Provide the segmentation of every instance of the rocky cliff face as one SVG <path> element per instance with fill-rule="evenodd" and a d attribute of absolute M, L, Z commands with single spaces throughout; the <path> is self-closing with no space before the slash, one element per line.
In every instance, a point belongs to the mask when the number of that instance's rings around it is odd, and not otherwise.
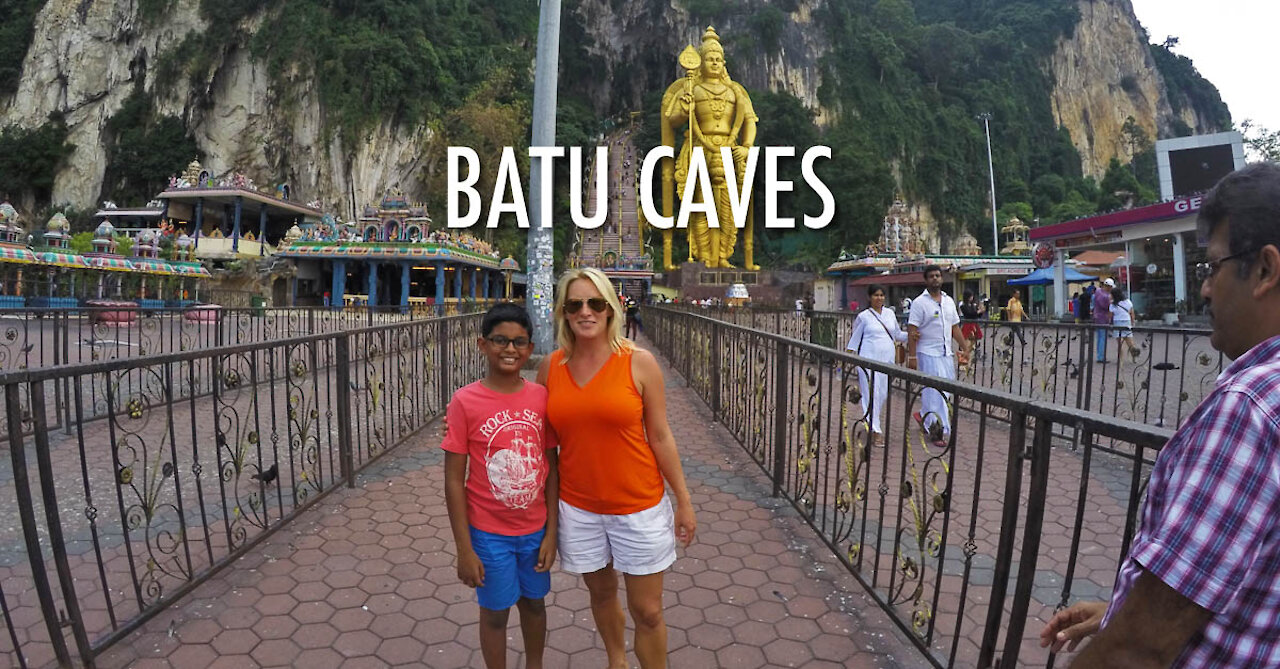
<path fill-rule="evenodd" d="M 405 127 L 388 121 L 366 134 L 360 144 L 352 147 L 322 133 L 324 113 L 311 81 L 296 81 L 287 101 L 245 46 L 231 44 L 210 70 L 206 90 L 183 89 L 154 94 L 160 112 L 182 118 L 207 156 L 205 163 L 216 175 L 237 169 L 264 185 L 287 181 L 301 198 L 318 200 L 346 217 L 390 187 L 400 186 L 412 200 L 424 200 L 422 170 L 444 151 L 427 126 Z M 163 20 L 143 24 L 131 0 L 49 0 L 40 12 L 17 94 L 0 101 L 0 125 L 38 126 L 54 111 L 64 112 L 77 150 L 57 179 L 52 199 L 82 208 L 95 207 L 106 165 L 102 129 L 137 83 L 155 92 L 154 63 L 188 34 L 205 28 L 195 0 L 176 0 Z M 1083 20 L 1071 39 L 1063 40 L 1048 66 L 1057 83 L 1052 106 L 1059 123 L 1068 128 L 1084 159 L 1085 173 L 1100 176 L 1111 156 L 1128 157 L 1129 146 L 1119 146 L 1120 128 L 1130 114 L 1155 138 L 1174 117 L 1129 0 L 1079 0 Z M 578 48 L 590 57 L 591 90 L 600 112 L 622 108 L 639 109 L 647 95 L 680 76 L 674 57 L 686 43 L 699 43 L 704 21 L 691 19 L 682 0 L 582 0 L 570 9 L 572 22 L 562 46 L 562 58 Z M 749 24 L 756 5 L 745 3 L 716 22 L 728 53 L 730 75 L 751 88 L 786 90 L 817 111 L 820 125 L 834 113 L 819 107 L 820 61 L 830 48 L 812 17 L 828 0 L 798 0 L 782 25 L 774 48 L 762 48 Z M 1182 121 L 1199 130 L 1202 126 L 1189 109 Z"/>
<path fill-rule="evenodd" d="M 346 148 L 338 138 L 324 138 L 321 105 L 308 82 L 298 85 L 287 108 L 263 68 L 254 62 L 243 45 L 227 45 L 223 61 L 212 68 L 206 90 L 178 89 L 175 93 L 155 95 L 159 112 L 183 119 L 207 157 L 204 165 L 216 175 L 239 170 L 263 186 L 286 181 L 302 198 L 322 200 L 326 207 L 351 218 L 356 207 L 378 199 L 386 188 L 400 185 L 412 200 L 421 196 L 418 172 L 433 135 L 425 126 L 403 127 L 386 122 L 367 134 L 361 144 Z M 0 126 L 14 123 L 29 127 L 41 125 L 52 111 L 64 112 L 76 150 L 55 182 L 52 201 L 82 208 L 95 207 L 107 162 L 102 133 L 108 119 L 120 108 L 136 84 L 155 90 L 154 64 L 162 51 L 181 43 L 187 33 L 203 31 L 204 23 L 198 12 L 199 0 L 178 0 L 163 20 L 145 26 L 137 16 L 134 1 L 88 2 L 77 0 L 50 0 L 40 12 L 18 92 L 8 100 L 0 100 Z"/>
<path fill-rule="evenodd" d="M 582 0 L 568 19 L 581 25 L 588 40 L 583 49 L 601 65 L 594 97 L 602 111 L 621 102 L 637 110 L 648 93 L 663 90 L 682 73 L 675 59 L 686 44 L 699 45 L 707 22 L 692 17 L 681 0 L 640 0 L 620 3 L 613 0 Z M 758 48 L 749 20 L 758 6 L 754 3 L 742 3 L 740 8 L 713 22 L 726 49 L 729 75 L 749 88 L 790 92 L 811 108 L 819 111 L 818 124 L 825 123 L 817 98 L 821 79 L 819 63 L 828 50 L 824 31 L 813 24 L 813 13 L 827 0 L 798 0 L 783 24 L 775 49 Z"/>
<path fill-rule="evenodd" d="M 1079 0 L 1081 19 L 1072 38 L 1061 40 L 1048 66 L 1056 84 L 1051 105 L 1058 124 L 1067 128 L 1081 156 L 1085 175 L 1102 177 L 1112 156 L 1127 161 L 1133 156 L 1121 130 L 1127 118 L 1132 116 L 1152 140 L 1169 136 L 1175 115 L 1148 45 L 1148 35 L 1136 18 L 1130 0 Z M 1192 109 L 1184 108 L 1178 118 L 1198 133 L 1214 131 Z"/>

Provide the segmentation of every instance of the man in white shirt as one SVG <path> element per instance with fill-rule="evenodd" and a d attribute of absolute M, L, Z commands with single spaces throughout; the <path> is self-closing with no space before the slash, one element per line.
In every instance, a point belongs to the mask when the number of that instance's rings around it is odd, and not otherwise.
<path fill-rule="evenodd" d="M 960 361 L 967 364 L 971 351 L 971 342 L 963 336 L 960 326 L 960 319 L 954 300 L 942 291 L 942 269 L 936 265 L 929 265 L 923 271 L 927 289 L 913 300 L 908 313 L 908 367 L 949 380 L 956 380 L 956 344 L 960 346 Z M 947 441 L 951 430 L 948 403 L 951 397 L 933 388 L 925 388 L 921 395 L 922 411 L 915 414 L 927 433 L 937 441 Z"/>

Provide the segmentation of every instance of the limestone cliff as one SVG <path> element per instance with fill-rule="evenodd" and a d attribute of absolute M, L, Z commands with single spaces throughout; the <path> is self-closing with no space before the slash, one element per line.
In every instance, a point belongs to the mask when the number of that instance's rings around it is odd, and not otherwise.
<path fill-rule="evenodd" d="M 157 87 L 155 64 L 189 34 L 202 34 L 206 27 L 197 0 L 174 0 L 160 20 L 141 21 L 134 0 L 48 0 L 38 16 L 17 93 L 0 100 L 0 125 L 39 126 L 51 112 L 64 112 L 76 151 L 56 180 L 52 201 L 87 208 L 96 206 L 107 162 L 103 128 L 137 84 L 152 94 L 159 112 L 181 118 L 206 155 L 205 165 L 218 175 L 236 169 L 264 185 L 287 181 L 301 198 L 318 200 L 346 217 L 390 187 L 400 186 L 412 200 L 425 200 L 423 169 L 441 161 L 442 144 L 427 125 L 404 125 L 388 118 L 361 137 L 356 145 L 344 144 L 338 133 L 325 133 L 325 110 L 304 65 L 286 85 L 271 77 L 244 44 L 225 44 L 208 68 L 204 86 Z M 1165 136 L 1176 119 L 1129 0 L 1079 0 L 1081 20 L 1072 37 L 1062 40 L 1046 67 L 1056 82 L 1052 104 L 1056 121 L 1068 129 L 1083 158 L 1085 173 L 1099 176 L 1112 156 L 1128 157 L 1129 147 L 1119 145 L 1124 119 L 1131 115 L 1154 137 Z M 637 109 L 680 74 L 674 57 L 686 43 L 697 43 L 708 18 L 690 15 L 688 0 L 566 0 L 561 68 L 577 87 L 590 91 L 597 114 Z M 830 39 L 817 20 L 830 0 L 794 0 L 784 3 L 757 1 L 724 4 L 714 21 L 725 40 L 731 76 L 753 89 L 786 90 L 816 112 L 819 124 L 828 124 L 842 111 L 821 108 L 818 95 Z M 759 28 L 759 11 L 787 7 L 768 45 Z M 1193 109 L 1184 107 L 1180 120 L 1195 130 L 1209 130 Z"/>
<path fill-rule="evenodd" d="M 1132 150 L 1126 143 L 1121 128 L 1131 115 L 1153 140 L 1170 136 L 1175 117 L 1199 134 L 1225 129 L 1210 127 L 1193 108 L 1184 107 L 1176 117 L 1148 45 L 1148 35 L 1135 16 L 1130 0 L 1079 0 L 1081 19 L 1072 38 L 1061 40 L 1048 66 L 1055 83 L 1052 102 L 1055 120 L 1068 130 L 1081 156 L 1084 174 L 1101 178 L 1112 156 L 1128 162 Z"/>
<path fill-rule="evenodd" d="M 587 43 L 580 45 L 564 44 L 561 51 L 579 46 L 604 70 L 591 72 L 597 94 L 593 98 L 604 112 L 623 104 L 637 110 L 647 94 L 661 90 L 682 75 L 675 58 L 686 44 L 699 45 L 708 20 L 690 14 L 683 0 L 641 0 L 621 3 L 610 0 L 580 0 L 567 18 L 583 29 Z M 799 98 L 806 106 L 819 112 L 818 125 L 826 122 L 817 98 L 821 83 L 820 60 L 829 51 L 824 32 L 814 24 L 814 11 L 827 0 L 796 0 L 793 11 L 786 13 L 775 46 L 761 45 L 749 22 L 754 13 L 769 3 L 751 2 L 738 3 L 733 10 L 717 16 L 714 23 L 726 46 L 729 75 L 749 88 L 785 91 Z"/>
<path fill-rule="evenodd" d="M 343 146 L 340 139 L 324 137 L 321 106 L 312 86 L 302 81 L 286 107 L 263 67 L 253 61 L 244 45 L 227 44 L 222 61 L 211 67 L 206 90 L 182 89 L 173 94 L 156 94 L 158 111 L 183 119 L 207 157 L 204 164 L 216 175 L 239 170 L 263 186 L 286 181 L 301 198 L 322 200 L 326 207 L 350 217 L 357 207 L 377 199 L 387 187 L 401 186 L 412 200 L 421 198 L 418 170 L 433 135 L 425 126 L 403 127 L 387 121 L 370 131 L 358 146 Z M 52 111 L 65 112 L 75 152 L 56 179 L 52 201 L 82 208 L 95 207 L 107 161 L 102 138 L 103 127 L 139 82 L 149 91 L 156 90 L 153 64 L 164 50 L 178 45 L 189 32 L 201 33 L 205 24 L 198 11 L 199 0 L 177 0 L 162 21 L 146 24 L 138 18 L 134 1 L 84 2 L 79 0 L 49 0 L 36 20 L 35 38 L 25 60 L 19 91 L 8 100 L 0 100 L 0 126 L 14 123 L 29 127 L 40 125 Z"/>

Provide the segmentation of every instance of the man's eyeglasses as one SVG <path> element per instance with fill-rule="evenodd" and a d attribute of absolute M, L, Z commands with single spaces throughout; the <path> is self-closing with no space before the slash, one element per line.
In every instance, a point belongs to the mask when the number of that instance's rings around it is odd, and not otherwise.
<path fill-rule="evenodd" d="M 1195 264 L 1195 271 L 1198 280 L 1204 281 L 1214 276 L 1218 271 L 1223 263 L 1251 254 L 1253 250 L 1247 250 L 1229 255 L 1219 259 Z"/>
<path fill-rule="evenodd" d="M 588 306 L 593 312 L 602 313 L 606 311 L 610 306 L 606 298 L 590 298 L 588 299 L 568 299 L 564 302 L 563 309 L 566 314 L 574 314 L 581 310 L 584 305 Z"/>
<path fill-rule="evenodd" d="M 510 338 L 499 335 L 493 335 L 486 338 L 492 345 L 499 349 L 504 349 L 509 345 L 513 345 L 518 349 L 522 349 L 528 346 L 531 342 L 530 338 L 526 337 Z"/>

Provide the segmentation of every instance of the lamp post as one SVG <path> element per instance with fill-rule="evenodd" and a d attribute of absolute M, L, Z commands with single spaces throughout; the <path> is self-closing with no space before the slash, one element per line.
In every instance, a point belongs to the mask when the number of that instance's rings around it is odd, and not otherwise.
<path fill-rule="evenodd" d="M 992 220 L 993 234 L 993 247 L 994 255 L 1000 255 L 998 233 L 998 229 L 994 180 L 994 175 L 992 155 L 989 125 L 992 115 L 988 112 L 984 112 L 975 117 L 983 122 L 985 131 L 989 170 Z"/>
<path fill-rule="evenodd" d="M 530 221 L 528 240 L 526 269 L 528 276 L 526 307 L 534 326 L 535 350 L 542 354 L 549 354 L 554 347 L 552 314 L 553 296 L 553 240 L 551 228 L 543 228 L 542 207 L 541 162 L 551 158 L 538 158 L 531 161 L 529 173 Z M 561 0 L 541 0 L 538 37 L 536 49 L 531 147 L 550 147 L 555 145 L 560 12 Z"/>

